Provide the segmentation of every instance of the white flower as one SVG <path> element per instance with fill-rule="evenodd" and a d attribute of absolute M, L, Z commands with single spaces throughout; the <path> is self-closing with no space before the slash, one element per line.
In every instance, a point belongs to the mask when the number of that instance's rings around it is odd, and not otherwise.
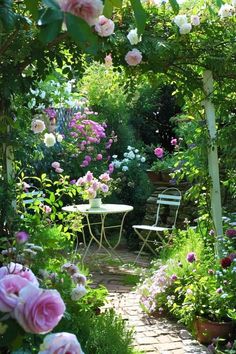
<path fill-rule="evenodd" d="M 175 20 L 173 20 L 175 24 L 179 27 L 181 27 L 185 24 L 187 23 L 187 16 L 185 15 L 178 15 L 173 19 Z"/>
<path fill-rule="evenodd" d="M 141 155 L 137 154 L 136 156 L 136 160 L 137 158 L 139 160 L 141 157 Z"/>
<path fill-rule="evenodd" d="M 191 31 L 192 27 L 193 26 L 189 23 L 187 23 L 183 24 L 180 28 L 179 26 L 179 30 L 180 34 L 187 34 Z"/>
<path fill-rule="evenodd" d="M 138 148 L 137 150 L 136 148 L 134 152 L 137 154 L 139 152 Z"/>
<path fill-rule="evenodd" d="M 115 159 L 119 156 L 116 155 L 113 155 L 112 158 Z"/>
<path fill-rule="evenodd" d="M 223 4 L 225 5 L 222 5 L 218 13 L 218 14 L 221 18 L 225 18 L 230 17 L 233 15 L 234 10 L 233 6 L 232 6 L 228 4 Z"/>
<path fill-rule="evenodd" d="M 126 157 L 128 156 L 128 153 L 124 153 L 123 156 Z"/>
<path fill-rule="evenodd" d="M 141 35 L 140 38 L 138 35 L 137 28 L 136 28 L 132 30 L 131 29 L 127 36 L 128 39 L 131 45 L 135 45 L 139 43 L 142 39 Z"/>
<path fill-rule="evenodd" d="M 236 7 L 236 0 L 232 0 L 232 6 Z"/>
<path fill-rule="evenodd" d="M 77 301 L 78 300 L 85 295 L 86 295 L 87 292 L 85 288 L 82 284 L 78 284 L 76 287 L 76 288 L 73 289 L 71 293 L 71 298 L 73 301 Z"/>
<path fill-rule="evenodd" d="M 28 102 L 28 106 L 31 110 L 36 104 L 36 100 L 37 99 L 33 98 Z"/>
<path fill-rule="evenodd" d="M 35 134 L 43 132 L 46 128 L 45 124 L 42 120 L 36 119 L 32 121 L 31 125 L 31 129 Z"/>
<path fill-rule="evenodd" d="M 55 134 L 49 133 L 45 133 L 44 138 L 44 142 L 47 147 L 51 147 L 55 145 L 56 141 L 56 139 L 54 135 Z"/>
<path fill-rule="evenodd" d="M 119 168 L 121 166 L 121 162 L 117 160 L 116 159 L 113 163 L 115 167 L 115 168 Z"/>
<path fill-rule="evenodd" d="M 57 140 L 60 144 L 62 142 L 63 138 L 64 137 L 60 134 L 57 134 Z"/>
<path fill-rule="evenodd" d="M 40 98 L 44 99 L 46 96 L 46 92 L 45 91 L 41 91 L 40 96 Z"/>
<path fill-rule="evenodd" d="M 129 146 L 128 145 L 127 150 L 129 150 L 130 151 L 134 149 L 133 147 Z M 124 155 L 125 157 L 125 154 Z"/>
<path fill-rule="evenodd" d="M 143 163 L 147 160 L 146 159 L 145 157 L 142 157 L 140 161 Z"/>
<path fill-rule="evenodd" d="M 127 157 L 130 159 L 134 159 L 135 157 L 135 155 L 133 151 L 132 150 L 129 152 Z"/>
<path fill-rule="evenodd" d="M 191 18 L 191 24 L 194 26 L 199 26 L 200 24 L 200 17 L 197 15 L 192 15 Z"/>
<path fill-rule="evenodd" d="M 123 172 L 125 172 L 129 170 L 128 166 L 123 166 L 122 169 Z"/>

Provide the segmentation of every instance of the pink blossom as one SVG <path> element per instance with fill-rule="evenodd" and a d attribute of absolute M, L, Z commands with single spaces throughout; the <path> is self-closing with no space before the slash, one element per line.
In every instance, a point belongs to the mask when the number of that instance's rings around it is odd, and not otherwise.
<path fill-rule="evenodd" d="M 85 177 L 85 181 L 89 183 L 90 182 L 93 180 L 93 173 L 92 173 L 89 171 L 88 171 L 85 176 L 84 179 Z"/>
<path fill-rule="evenodd" d="M 31 186 L 27 183 L 26 182 L 22 182 L 23 186 L 23 190 L 26 192 L 28 192 L 28 190 Z"/>
<path fill-rule="evenodd" d="M 133 50 L 128 52 L 125 57 L 125 61 L 131 66 L 135 66 L 141 63 L 142 59 L 142 54 L 139 50 L 134 48 Z"/>
<path fill-rule="evenodd" d="M 17 304 L 14 310 L 14 316 L 16 319 L 26 332 L 31 333 L 46 333 L 52 330 L 58 323 L 61 319 L 64 313 L 65 309 L 65 305 L 58 291 L 56 290 L 46 290 L 40 289 L 31 284 L 30 284 L 19 291 L 19 299 Z"/>
<path fill-rule="evenodd" d="M 77 186 L 81 186 L 85 184 L 85 179 L 82 177 L 81 177 L 77 180 L 76 184 Z"/>
<path fill-rule="evenodd" d="M 171 145 L 176 146 L 177 144 L 177 138 L 172 138 L 171 141 Z"/>
<path fill-rule="evenodd" d="M 96 192 L 93 188 L 88 188 L 87 191 L 88 195 L 88 199 L 92 199 L 96 197 L 97 193 Z"/>
<path fill-rule="evenodd" d="M 61 168 L 60 168 L 56 168 L 55 171 L 57 173 L 61 173 L 65 170 Z"/>
<path fill-rule="evenodd" d="M 86 155 L 84 159 L 85 160 L 89 162 L 90 163 L 92 159 L 89 155 Z"/>
<path fill-rule="evenodd" d="M 158 158 L 162 158 L 164 154 L 164 152 L 163 148 L 159 147 L 158 147 L 154 149 L 154 153 Z"/>
<path fill-rule="evenodd" d="M 96 23 L 98 17 L 102 14 L 103 8 L 103 4 L 101 0 L 59 0 L 59 3 L 62 11 L 71 13 L 76 16 L 80 17 L 85 20 L 88 24 L 92 26 Z"/>
<path fill-rule="evenodd" d="M 29 284 L 29 282 L 27 279 L 15 274 L 11 274 L 3 277 L 0 281 L 0 311 L 3 312 L 10 312 L 14 309 L 17 304 L 19 292 L 21 289 Z"/>
<path fill-rule="evenodd" d="M 111 54 L 109 54 L 107 55 L 106 56 L 104 60 L 105 62 L 105 66 L 108 67 L 112 66 L 113 63 Z"/>
<path fill-rule="evenodd" d="M 17 232 L 15 236 L 16 238 L 16 240 L 18 244 L 22 244 L 26 242 L 28 240 L 29 236 L 30 235 L 26 232 L 24 231 L 20 231 L 18 232 Z"/>
<path fill-rule="evenodd" d="M 43 206 L 43 211 L 47 214 L 51 213 L 52 210 L 50 206 L 46 205 Z"/>
<path fill-rule="evenodd" d="M 109 172 L 111 175 L 114 171 L 114 165 L 115 164 L 111 163 L 109 165 Z"/>
<path fill-rule="evenodd" d="M 67 354 L 65 353 L 72 354 L 83 354 L 80 344 L 74 334 L 63 332 L 59 333 L 57 333 L 49 334 L 45 337 L 43 342 L 40 347 L 40 350 L 38 354 Z"/>
<path fill-rule="evenodd" d="M 102 154 L 98 154 L 96 158 L 97 161 L 98 159 L 98 161 L 103 159 L 103 158 Z"/>
<path fill-rule="evenodd" d="M 55 161 L 56 162 L 54 162 L 50 165 L 55 169 L 60 168 L 60 163 Z"/>
<path fill-rule="evenodd" d="M 84 160 L 80 166 L 81 167 L 87 167 L 89 164 L 90 163 L 86 160 Z"/>
<path fill-rule="evenodd" d="M 39 286 L 38 280 L 31 270 L 18 263 L 15 263 L 11 262 L 8 266 L 4 266 L 0 268 L 0 279 L 1 279 L 7 275 L 13 274 L 21 276 L 23 278 L 24 278 L 36 286 Z"/>
<path fill-rule="evenodd" d="M 111 179 L 109 174 L 108 173 L 104 173 L 100 175 L 99 178 L 101 181 L 106 182 L 107 182 Z"/>
<path fill-rule="evenodd" d="M 99 188 L 100 187 L 100 183 L 96 181 L 94 181 L 92 185 L 92 189 L 95 191 L 97 191 Z"/>
<path fill-rule="evenodd" d="M 113 21 L 110 19 L 109 19 L 102 15 L 103 16 L 99 16 L 98 22 L 95 25 L 95 30 L 98 34 L 99 36 L 104 37 L 111 36 L 109 35 L 113 34 L 115 26 Z"/>

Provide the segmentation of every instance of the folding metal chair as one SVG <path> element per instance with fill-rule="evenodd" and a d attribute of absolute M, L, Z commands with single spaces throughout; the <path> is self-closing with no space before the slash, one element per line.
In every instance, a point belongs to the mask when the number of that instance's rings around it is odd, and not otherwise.
<path fill-rule="evenodd" d="M 152 232 L 156 232 L 156 233 L 160 240 L 163 244 L 167 244 L 164 239 L 160 232 L 171 230 L 175 228 L 179 210 L 181 198 L 181 192 L 176 188 L 173 187 L 165 189 L 161 194 L 158 194 L 157 203 L 157 210 L 155 223 L 152 225 L 132 225 L 135 231 L 143 242 L 142 246 L 135 260 L 136 263 L 145 246 L 147 246 L 156 257 L 157 252 L 151 247 L 149 243 L 154 243 L 157 241 L 149 240 L 149 238 Z M 169 206 L 175 209 L 174 221 L 172 225 L 166 227 L 158 226 L 161 220 L 160 217 L 161 206 Z M 148 231 L 146 232 L 146 237 L 144 232 Z"/>

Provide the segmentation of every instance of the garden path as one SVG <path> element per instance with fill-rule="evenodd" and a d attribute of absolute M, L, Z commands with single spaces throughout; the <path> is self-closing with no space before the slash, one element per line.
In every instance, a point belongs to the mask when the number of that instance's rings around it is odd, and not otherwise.
<path fill-rule="evenodd" d="M 141 309 L 139 305 L 139 296 L 131 283 L 134 276 L 134 269 L 127 268 L 123 265 L 115 265 L 108 262 L 106 265 L 101 263 L 97 269 L 93 272 L 93 277 L 94 281 L 93 286 L 95 287 L 102 283 L 109 291 L 108 302 L 102 309 L 113 308 L 127 323 L 128 328 L 132 328 L 134 331 L 133 339 L 135 348 L 144 353 L 153 354 L 183 354 L 187 353 L 198 354 L 209 353 L 208 349 L 192 338 L 192 337 L 182 326 L 170 320 L 163 317 L 159 318 L 148 317 Z M 124 260 L 124 264 L 133 263 L 136 256 L 126 250 L 119 250 L 120 257 Z M 138 265 L 139 269 L 147 267 L 150 263 L 145 259 L 141 257 Z"/>

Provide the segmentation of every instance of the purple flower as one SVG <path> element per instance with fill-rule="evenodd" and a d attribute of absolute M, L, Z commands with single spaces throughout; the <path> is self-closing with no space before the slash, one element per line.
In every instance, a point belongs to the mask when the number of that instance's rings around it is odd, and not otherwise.
<path fill-rule="evenodd" d="M 15 236 L 16 238 L 16 240 L 18 244 L 22 244 L 26 242 L 28 240 L 29 236 L 30 235 L 26 232 L 24 231 L 20 231 L 18 232 L 17 232 Z"/>
<path fill-rule="evenodd" d="M 222 288 L 219 288 L 215 291 L 220 294 L 223 292 Z"/>
<path fill-rule="evenodd" d="M 176 146 L 177 144 L 177 138 L 172 138 L 171 141 L 171 145 Z"/>
<path fill-rule="evenodd" d="M 176 281 L 178 278 L 176 274 L 172 274 L 171 276 L 171 280 L 174 281 Z"/>
<path fill-rule="evenodd" d="M 76 180 L 74 179 L 70 181 L 70 184 L 73 185 L 76 183 Z"/>
<path fill-rule="evenodd" d="M 226 236 L 230 237 L 228 238 L 232 238 L 236 237 L 236 230 L 234 229 L 229 229 L 227 230 L 226 231 Z"/>
<path fill-rule="evenodd" d="M 191 263 L 194 263 L 192 262 L 196 261 L 196 254 L 193 252 L 189 252 L 187 255 L 186 260 Z"/>

